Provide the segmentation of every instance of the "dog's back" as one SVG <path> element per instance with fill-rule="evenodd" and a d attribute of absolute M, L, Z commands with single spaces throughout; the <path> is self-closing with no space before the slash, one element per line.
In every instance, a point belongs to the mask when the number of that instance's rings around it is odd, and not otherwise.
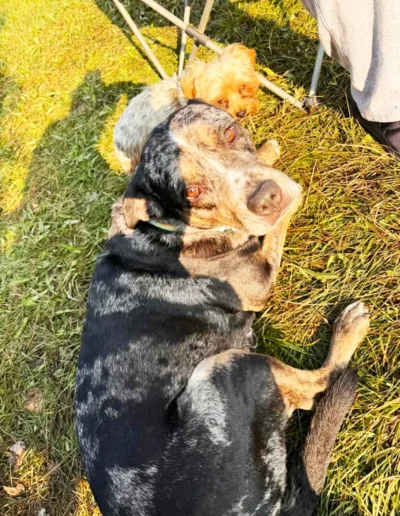
<path fill-rule="evenodd" d="M 138 232 L 132 240 L 118 235 L 111 240 L 95 271 L 90 291 L 77 379 L 76 400 L 77 428 L 83 460 L 93 492 L 104 514 L 146 515 L 150 514 L 181 515 L 225 515 L 227 506 L 234 508 L 235 499 L 244 508 L 254 506 L 265 497 L 265 466 L 259 469 L 262 450 L 253 450 L 249 460 L 248 455 L 253 445 L 253 432 L 265 433 L 265 440 L 274 435 L 274 455 L 284 457 L 285 452 L 282 437 L 284 419 L 273 422 L 260 418 L 259 425 L 248 427 L 249 416 L 246 395 L 232 405 L 231 400 L 219 397 L 218 377 L 212 379 L 207 367 L 196 370 L 196 365 L 206 358 L 236 347 L 241 350 L 246 345 L 254 314 L 240 312 L 240 303 L 230 286 L 213 278 L 190 279 L 171 256 L 163 255 L 163 264 L 156 273 L 154 263 L 141 263 L 135 258 L 143 248 L 145 237 Z M 280 461 L 279 471 L 272 469 L 270 492 L 278 502 L 282 494 L 285 472 L 284 462 Z M 270 399 L 262 410 L 280 412 L 284 407 L 272 378 L 269 382 Z"/>
<path fill-rule="evenodd" d="M 262 356 L 240 354 L 246 345 L 253 318 L 252 314 L 238 311 L 240 303 L 229 285 L 212 278 L 193 279 L 188 277 L 171 254 L 163 257 L 163 265 L 150 261 L 139 263 L 136 258 L 148 244 L 145 237 L 138 232 L 133 240 L 119 235 L 111 239 L 97 266 L 91 285 L 77 379 L 76 402 L 77 425 L 82 457 L 96 500 L 105 515 L 163 516 L 188 515 L 208 516 L 280 514 L 290 516 L 310 516 L 323 486 L 329 458 L 337 433 L 354 395 L 354 377 L 346 375 L 333 386 L 317 409 L 303 454 L 290 467 L 286 503 L 279 513 L 286 485 L 286 456 L 284 430 L 288 418 L 281 393 Z M 223 352 L 231 354 L 222 359 Z"/>

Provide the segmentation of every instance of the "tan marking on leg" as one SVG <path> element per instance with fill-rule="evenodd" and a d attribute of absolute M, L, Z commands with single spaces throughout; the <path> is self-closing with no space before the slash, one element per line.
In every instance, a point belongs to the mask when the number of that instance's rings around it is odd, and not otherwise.
<path fill-rule="evenodd" d="M 310 410 L 314 403 L 315 396 L 324 391 L 334 382 L 337 377 L 347 366 L 354 352 L 364 338 L 369 328 L 369 317 L 368 312 L 364 304 L 359 301 L 348 306 L 336 320 L 330 346 L 328 356 L 320 369 L 312 371 L 306 371 L 293 368 L 271 358 L 270 361 L 272 373 L 284 400 L 289 415 L 296 409 Z"/>
<path fill-rule="evenodd" d="M 315 396 L 320 393 L 326 390 L 328 386 L 329 375 L 329 371 L 323 367 L 314 371 L 309 371 L 297 369 L 282 363 L 270 357 L 271 372 L 273 376 L 284 401 L 287 411 L 290 415 L 296 409 L 311 410 L 313 406 Z"/>

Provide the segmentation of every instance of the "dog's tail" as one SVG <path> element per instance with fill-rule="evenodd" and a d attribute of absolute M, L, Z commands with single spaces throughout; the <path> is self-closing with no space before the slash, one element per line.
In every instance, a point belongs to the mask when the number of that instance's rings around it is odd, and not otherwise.
<path fill-rule="evenodd" d="M 355 371 L 347 370 L 339 378 L 327 391 L 324 397 L 318 404 L 310 425 L 303 450 L 298 455 L 296 460 L 289 466 L 288 477 L 288 484 L 280 516 L 311 516 L 324 486 L 330 457 L 336 438 L 342 423 L 355 397 L 357 380 L 357 375 Z"/>

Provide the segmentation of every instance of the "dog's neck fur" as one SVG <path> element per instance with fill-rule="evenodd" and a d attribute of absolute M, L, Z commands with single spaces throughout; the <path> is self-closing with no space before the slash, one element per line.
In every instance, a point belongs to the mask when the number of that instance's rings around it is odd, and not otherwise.
<path fill-rule="evenodd" d="M 230 311 L 260 311 L 265 304 L 275 280 L 276 273 L 275 268 L 263 254 L 263 249 L 258 239 L 241 232 L 235 233 L 214 233 L 206 231 L 195 231 L 184 234 L 166 231 L 157 227 L 153 227 L 147 223 L 140 223 L 129 236 L 117 235 L 107 244 L 112 255 L 115 249 L 119 249 L 116 259 L 124 263 L 124 266 L 145 272 L 154 272 L 192 278 L 210 277 L 228 284 L 236 294 L 230 307 L 227 297 L 223 298 L 223 306 Z M 113 242 L 118 243 L 116 247 Z"/>

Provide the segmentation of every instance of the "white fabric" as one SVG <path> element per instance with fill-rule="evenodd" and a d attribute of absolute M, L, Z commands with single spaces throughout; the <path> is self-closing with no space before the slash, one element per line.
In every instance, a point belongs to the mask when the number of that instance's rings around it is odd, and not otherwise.
<path fill-rule="evenodd" d="M 365 119 L 377 122 L 391 122 L 400 121 L 400 0 L 302 0 L 303 4 L 318 21 L 319 37 L 326 53 L 337 60 L 345 68 L 349 71 L 351 78 L 351 93 L 362 115 Z"/>

